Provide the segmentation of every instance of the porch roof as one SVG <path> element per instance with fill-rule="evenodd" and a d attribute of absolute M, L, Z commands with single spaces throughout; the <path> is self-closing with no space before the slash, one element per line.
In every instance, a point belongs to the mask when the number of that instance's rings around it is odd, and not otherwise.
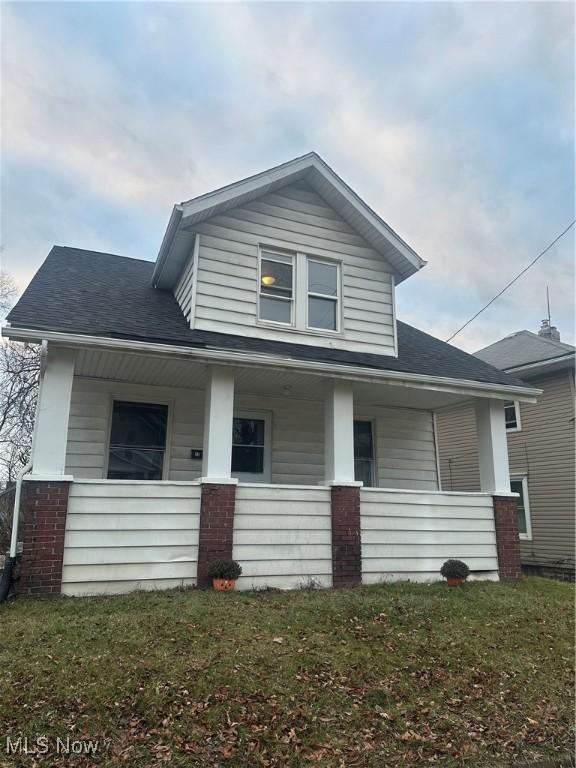
<path fill-rule="evenodd" d="M 190 329 L 172 293 L 152 287 L 151 279 L 154 266 L 152 262 L 92 251 L 55 246 L 8 317 L 9 327 L 4 329 L 3 334 L 18 339 L 18 329 L 36 329 L 41 340 L 43 331 L 121 339 L 194 348 L 229 350 L 235 353 L 259 353 L 313 363 L 324 363 L 376 370 L 478 382 L 499 387 L 527 388 L 525 383 L 458 349 L 398 320 L 398 357 L 317 347 Z"/>

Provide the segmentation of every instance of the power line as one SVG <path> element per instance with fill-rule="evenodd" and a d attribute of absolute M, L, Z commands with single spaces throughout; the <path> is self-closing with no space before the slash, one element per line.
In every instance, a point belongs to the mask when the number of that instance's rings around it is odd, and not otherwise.
<path fill-rule="evenodd" d="M 471 318 L 445 341 L 449 342 L 454 338 L 472 322 L 493 303 L 526 272 L 543 256 L 576 224 L 576 218 L 540 253 L 519 273 L 495 296 Z"/>

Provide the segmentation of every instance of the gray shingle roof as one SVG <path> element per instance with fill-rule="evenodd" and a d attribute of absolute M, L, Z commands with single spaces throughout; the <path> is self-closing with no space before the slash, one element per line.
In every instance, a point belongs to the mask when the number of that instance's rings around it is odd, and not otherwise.
<path fill-rule="evenodd" d="M 99 252 L 55 246 L 8 317 L 11 326 L 81 334 L 149 341 L 195 347 L 212 347 L 284 355 L 295 359 L 322 361 L 377 369 L 444 377 L 495 384 L 525 386 L 522 382 L 470 355 L 402 322 L 398 322 L 398 357 L 316 347 L 191 329 L 171 293 L 153 288 L 151 282 L 154 263 Z"/>
<path fill-rule="evenodd" d="M 574 353 L 575 348 L 568 344 L 543 337 L 527 330 L 520 330 L 476 352 L 474 356 L 502 370 L 560 357 L 567 354 Z"/>

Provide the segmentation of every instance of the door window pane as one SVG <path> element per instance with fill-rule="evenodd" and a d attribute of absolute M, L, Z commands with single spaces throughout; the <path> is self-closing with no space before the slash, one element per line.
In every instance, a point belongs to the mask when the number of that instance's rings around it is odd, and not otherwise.
<path fill-rule="evenodd" d="M 309 297 L 308 302 L 308 326 L 312 328 L 332 330 L 336 330 L 337 326 L 337 320 L 336 316 L 337 302 L 331 299 L 325 299 L 314 297 Z"/>
<path fill-rule="evenodd" d="M 354 421 L 354 449 L 355 481 L 362 481 L 365 486 L 369 487 L 374 485 L 374 458 L 373 435 L 373 426 L 371 421 Z"/>
<path fill-rule="evenodd" d="M 511 492 L 520 494 L 517 500 L 518 518 L 518 528 L 519 534 L 527 534 L 527 526 L 525 502 L 524 495 L 523 482 L 521 481 L 511 481 Z"/>
<path fill-rule="evenodd" d="M 166 405 L 160 405 L 120 401 L 115 401 L 113 405 L 108 472 L 108 479 L 126 479 L 161 480 L 165 451 L 168 409 Z"/>
<path fill-rule="evenodd" d="M 263 419 L 233 418 L 232 450 L 232 472 L 260 474 L 264 472 L 265 421 Z"/>

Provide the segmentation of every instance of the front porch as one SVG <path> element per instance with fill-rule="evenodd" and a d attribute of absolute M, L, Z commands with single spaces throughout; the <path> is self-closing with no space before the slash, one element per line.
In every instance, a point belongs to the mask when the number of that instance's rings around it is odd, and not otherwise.
<path fill-rule="evenodd" d="M 325 586 L 392 579 L 434 580 L 443 561 L 453 556 L 467 561 L 475 579 L 514 575 L 514 557 L 503 399 L 449 384 L 371 380 L 370 372 L 332 375 L 318 368 L 296 370 L 292 364 L 217 365 L 183 356 L 54 347 L 48 349 L 40 395 L 31 471 L 26 479 L 23 509 L 27 518 L 22 529 L 24 582 L 30 591 L 42 591 L 43 579 L 50 590 L 79 595 L 206 583 L 207 565 L 222 557 L 235 557 L 243 567 L 239 588 Z M 472 397 L 476 397 L 482 494 L 445 493 L 440 490 L 433 411 Z M 54 497 L 65 510 L 51 528 L 49 538 L 39 535 Z M 50 568 L 57 572 L 55 580 L 39 578 Z M 499 524 L 498 499 L 503 503 L 503 525 Z"/>

